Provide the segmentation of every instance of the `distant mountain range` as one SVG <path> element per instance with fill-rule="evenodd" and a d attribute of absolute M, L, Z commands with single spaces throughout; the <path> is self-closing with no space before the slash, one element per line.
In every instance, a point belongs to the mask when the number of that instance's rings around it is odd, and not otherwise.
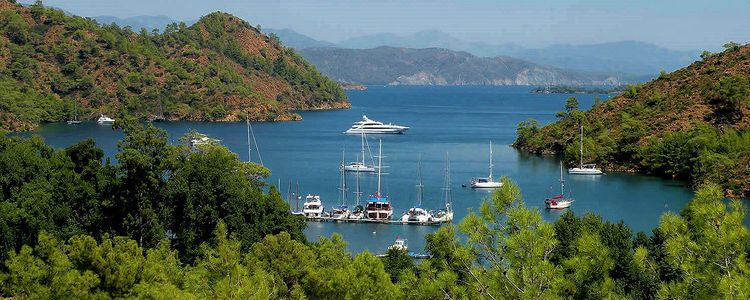
<path fill-rule="evenodd" d="M 556 68 L 543 66 L 523 60 L 504 56 L 500 56 L 489 58 L 479 57 L 469 53 L 438 48 L 415 49 L 384 46 L 370 49 L 310 48 L 298 50 L 302 56 L 316 66 L 318 70 L 335 80 L 368 84 L 412 85 L 620 85 L 626 81 L 619 77 L 588 72 L 569 71 Z"/>
<path fill-rule="evenodd" d="M 313 38 L 289 29 L 279 29 L 263 28 L 264 33 L 277 35 L 284 45 L 300 50 L 310 48 L 320 48 L 324 47 L 354 49 L 370 49 L 384 46 L 421 49 L 425 48 L 440 48 L 467 52 L 479 57 L 509 56 L 530 61 L 536 64 L 577 71 L 613 74 L 627 74 L 629 78 L 642 81 L 652 78 L 662 70 L 672 71 L 688 65 L 699 58 L 699 51 L 681 51 L 668 49 L 644 42 L 628 41 L 581 45 L 557 44 L 541 48 L 529 48 L 510 43 L 497 43 L 469 42 L 437 30 L 422 31 L 407 35 L 398 35 L 389 33 L 361 36 L 334 43 Z M 137 30 L 142 27 L 149 29 L 162 28 L 175 20 L 165 16 L 140 16 L 122 19 L 108 16 L 92 17 L 101 24 L 108 24 L 114 22 L 122 26 L 129 26 Z M 188 25 L 195 23 L 188 21 Z"/>
<path fill-rule="evenodd" d="M 269 29 L 263 28 L 262 31 L 267 34 L 276 34 L 285 46 L 297 49 L 313 48 L 326 47 L 340 47 L 334 43 L 323 41 L 317 40 L 305 35 L 296 32 L 296 31 L 289 29 Z"/>

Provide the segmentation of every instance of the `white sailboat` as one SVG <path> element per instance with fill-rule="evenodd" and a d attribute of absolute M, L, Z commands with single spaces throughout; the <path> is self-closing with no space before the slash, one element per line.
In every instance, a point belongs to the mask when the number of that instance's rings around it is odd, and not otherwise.
<path fill-rule="evenodd" d="M 360 187 L 360 176 L 361 172 L 357 171 L 355 173 L 356 182 L 354 195 L 355 193 L 356 203 L 354 209 L 350 213 L 348 217 L 351 220 L 360 220 L 364 219 L 365 215 L 364 207 L 360 203 L 362 194 Z"/>
<path fill-rule="evenodd" d="M 340 183 L 339 192 L 340 190 L 339 199 L 341 204 L 333 208 L 331 213 L 331 217 L 335 220 L 343 220 L 348 219 L 350 213 L 347 205 L 346 204 L 346 198 L 348 190 L 346 184 L 346 172 L 344 168 L 345 156 L 344 150 L 342 152 L 342 157 L 340 171 Z"/>
<path fill-rule="evenodd" d="M 496 181 L 493 178 L 493 150 L 492 143 L 490 140 L 489 155 L 489 176 L 485 178 L 472 178 L 471 183 L 471 188 L 498 188 L 502 186 L 502 182 Z"/>
<path fill-rule="evenodd" d="M 366 137 L 364 131 L 361 134 L 361 161 L 352 162 L 345 166 L 344 167 L 345 171 L 352 172 L 375 172 L 375 167 L 372 165 L 367 165 L 365 161 L 365 145 Z M 372 161 L 372 156 L 371 159 Z"/>
<path fill-rule="evenodd" d="M 402 215 L 401 222 L 406 223 L 413 223 L 426 224 L 432 221 L 432 215 L 427 210 L 422 207 L 423 197 L 423 190 L 424 186 L 422 181 L 421 170 L 421 154 L 418 159 L 417 170 L 417 177 L 416 190 L 417 204 Z"/>
<path fill-rule="evenodd" d="M 597 169 L 595 164 L 584 164 L 583 161 L 583 124 L 581 121 L 580 130 L 580 164 L 578 167 L 570 168 L 568 169 L 568 173 L 574 175 L 600 175 L 604 173 L 598 168 Z"/>
<path fill-rule="evenodd" d="M 548 209 L 562 209 L 570 207 L 576 199 L 570 198 L 571 197 L 566 198 L 564 194 L 564 186 L 563 169 L 562 160 L 560 163 L 560 177 L 561 191 L 560 195 L 554 196 L 550 198 L 545 199 L 545 204 Z"/>
<path fill-rule="evenodd" d="M 365 210 L 366 218 L 372 220 L 379 220 L 386 221 L 391 219 L 393 212 L 392 206 L 387 196 L 383 196 L 381 192 L 382 161 L 383 156 L 382 153 L 382 139 L 379 142 L 378 164 L 377 171 L 377 192 L 369 197 Z"/>
<path fill-rule="evenodd" d="M 78 116 L 77 101 L 75 101 L 74 104 L 74 115 L 73 120 L 69 120 L 68 119 L 67 124 L 72 125 L 82 124 L 82 121 L 78 120 Z"/>
<path fill-rule="evenodd" d="M 432 212 L 433 222 L 438 223 L 452 222 L 453 218 L 451 187 L 450 166 L 450 162 L 448 154 L 446 152 L 446 165 L 445 170 L 444 185 L 443 189 L 444 193 L 445 210 L 440 210 Z"/>
<path fill-rule="evenodd" d="M 293 197 L 296 201 L 296 206 L 291 212 L 292 215 L 299 215 L 304 216 L 303 212 L 300 208 L 300 204 L 301 196 L 299 192 L 299 181 L 297 181 L 297 185 L 296 192 L 292 193 Z M 291 187 L 291 180 L 290 182 L 290 189 Z"/>

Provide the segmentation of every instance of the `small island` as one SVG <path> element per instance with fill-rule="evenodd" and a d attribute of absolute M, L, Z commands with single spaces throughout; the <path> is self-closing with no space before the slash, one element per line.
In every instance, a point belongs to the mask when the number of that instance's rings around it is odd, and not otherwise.
<path fill-rule="evenodd" d="M 343 90 L 365 90 L 368 88 L 367 87 L 359 83 L 353 82 L 341 82 L 340 80 L 339 84 Z"/>
<path fill-rule="evenodd" d="M 530 91 L 531 93 L 538 94 L 619 94 L 624 90 L 624 86 L 615 86 L 607 88 L 602 87 L 592 88 L 587 87 L 583 86 L 547 86 L 543 87 L 538 87 Z"/>

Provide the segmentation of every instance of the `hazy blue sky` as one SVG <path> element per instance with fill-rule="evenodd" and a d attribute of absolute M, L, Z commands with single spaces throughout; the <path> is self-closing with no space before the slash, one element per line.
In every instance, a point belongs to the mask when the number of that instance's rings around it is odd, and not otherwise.
<path fill-rule="evenodd" d="M 647 41 L 673 49 L 717 49 L 728 40 L 750 42 L 750 0 L 560 0 L 552 1 L 530 0 L 412 0 L 380 0 L 372 1 L 350 0 L 302 0 L 298 1 L 212 0 L 45 0 L 44 4 L 62 8 L 76 14 L 86 16 L 109 15 L 124 17 L 140 15 L 164 15 L 180 20 L 192 20 L 210 12 L 220 10 L 234 14 L 256 24 L 271 28 L 290 28 L 315 38 L 336 42 L 354 36 L 384 32 L 407 34 L 422 30 L 437 29 L 468 40 L 496 43 L 515 43 L 527 46 L 541 46 L 553 43 L 571 43 L 575 44 L 627 40 Z"/>

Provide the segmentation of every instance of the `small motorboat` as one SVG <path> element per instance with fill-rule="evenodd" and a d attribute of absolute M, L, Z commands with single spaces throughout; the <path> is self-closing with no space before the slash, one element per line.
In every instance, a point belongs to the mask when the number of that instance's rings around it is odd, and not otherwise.
<path fill-rule="evenodd" d="M 97 124 L 102 125 L 110 125 L 114 124 L 115 120 L 103 114 L 101 114 L 99 118 L 97 120 Z"/>

